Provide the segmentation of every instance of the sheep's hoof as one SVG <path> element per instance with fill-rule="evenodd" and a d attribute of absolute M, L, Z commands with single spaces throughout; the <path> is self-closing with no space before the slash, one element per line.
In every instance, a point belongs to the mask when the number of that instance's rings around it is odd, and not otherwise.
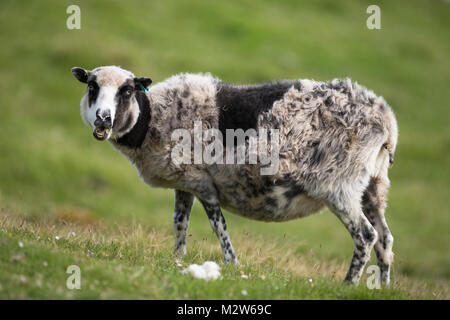
<path fill-rule="evenodd" d="M 226 265 L 230 265 L 232 264 L 236 266 L 240 265 L 239 264 L 239 262 L 237 258 L 236 258 L 232 260 L 224 260 L 224 264 Z"/>
<path fill-rule="evenodd" d="M 174 249 L 174 255 L 178 256 L 182 256 L 186 255 L 186 248 L 176 248 L 178 249 Z"/>

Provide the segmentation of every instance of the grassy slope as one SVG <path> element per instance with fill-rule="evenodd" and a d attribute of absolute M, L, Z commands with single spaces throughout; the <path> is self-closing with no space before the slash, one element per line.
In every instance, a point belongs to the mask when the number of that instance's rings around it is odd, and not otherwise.
<path fill-rule="evenodd" d="M 242 282 L 230 280 L 237 271 L 227 268 L 224 281 L 228 281 L 229 292 L 221 292 L 216 284 L 194 286 L 175 272 L 173 258 L 168 253 L 171 245 L 170 228 L 173 195 L 168 191 L 147 188 L 137 177 L 134 169 L 109 144 L 96 142 L 80 120 L 78 103 L 84 88 L 74 80 L 69 70 L 73 66 L 94 67 L 100 65 L 117 64 L 158 81 L 178 72 L 210 72 L 229 82 L 251 83 L 281 78 L 312 78 L 320 80 L 349 76 L 386 98 L 396 112 L 400 128 L 400 139 L 394 168 L 390 172 L 392 183 L 387 220 L 396 239 L 394 272 L 401 292 L 384 291 L 376 297 L 408 296 L 447 297 L 450 269 L 448 196 L 449 192 L 450 160 L 449 92 L 450 70 L 448 32 L 450 6 L 437 1 L 382 1 L 382 30 L 372 31 L 365 28 L 365 9 L 369 3 L 324 1 L 301 4 L 296 2 L 247 1 L 207 4 L 203 1 L 126 2 L 104 1 L 82 3 L 82 30 L 70 31 L 65 28 L 65 10 L 69 2 L 59 1 L 20 2 L 3 0 L 0 4 L 0 41 L 5 44 L 0 52 L 0 193 L 1 213 L 23 214 L 45 220 L 41 238 L 45 236 L 52 224 L 46 220 L 48 216 L 64 217 L 84 214 L 109 226 L 116 224 L 130 227 L 133 220 L 155 231 L 162 245 L 144 257 L 135 252 L 135 262 L 111 258 L 109 264 L 99 257 L 86 258 L 86 252 L 78 246 L 88 239 L 68 239 L 65 248 L 54 242 L 36 241 L 33 224 L 25 230 L 18 230 L 14 218 L 2 225 L 0 247 L 0 297 L 69 297 L 67 290 L 52 290 L 63 286 L 56 275 L 42 290 L 30 283 L 20 286 L 21 275 L 38 273 L 41 259 L 56 261 L 51 273 L 43 273 L 43 278 L 55 273 L 65 279 L 63 266 L 72 261 L 89 266 L 88 279 L 102 281 L 113 287 L 110 297 L 180 297 L 181 288 L 189 286 L 188 297 L 195 298 L 207 292 L 209 297 L 237 297 Z M 273 279 L 251 282 L 248 298 L 292 298 L 305 296 L 304 276 L 319 276 L 314 266 L 327 264 L 331 267 L 322 271 L 327 281 L 311 297 L 340 297 L 332 292 L 343 290 L 345 297 L 372 297 L 373 293 L 362 288 L 346 291 L 330 279 L 334 266 L 340 276 L 349 261 L 352 247 L 350 237 L 332 214 L 326 212 L 320 215 L 282 224 L 254 222 L 230 214 L 226 216 L 234 245 L 240 257 L 255 274 L 273 275 Z M 187 262 L 201 262 L 207 257 L 219 261 L 219 246 L 200 207 L 196 203 L 192 217 Z M 277 247 L 289 248 L 291 263 L 277 264 L 274 272 L 266 270 L 266 262 L 250 263 L 255 254 L 251 247 L 261 247 L 260 257 L 271 256 L 274 261 L 287 259 L 285 251 Z M 139 291 L 127 288 L 127 272 L 114 272 L 115 268 L 136 272 L 142 265 L 146 268 L 139 282 L 143 287 Z M 289 278 L 289 290 L 280 293 L 262 290 L 267 281 L 278 287 Z M 9 260 L 19 250 L 16 243 L 24 239 L 27 254 L 15 264 Z M 85 297 L 98 297 L 105 291 L 95 287 L 76 294 Z M 161 275 L 167 272 L 176 278 L 173 283 Z M 265 246 L 273 243 L 278 249 L 266 250 Z M 60 224 L 56 223 L 52 232 L 59 233 Z M 141 245 L 150 248 L 142 234 Z M 126 246 L 128 238 L 123 236 L 121 245 Z M 111 248 L 102 242 L 106 252 Z"/>
<path fill-rule="evenodd" d="M 99 226 L 81 226 L 77 223 L 52 220 L 34 221 L 5 215 L 0 221 L 0 242 L 2 249 L 0 253 L 0 281 L 3 285 L 0 298 L 65 298 L 140 299 L 144 298 L 171 299 L 269 299 L 405 299 L 425 296 L 419 293 L 424 287 L 413 288 L 404 280 L 396 282 L 392 289 L 370 290 L 363 285 L 355 288 L 340 285 L 346 267 L 333 262 L 320 262 L 309 255 L 302 255 L 302 267 L 298 267 L 298 259 L 289 248 L 275 245 L 266 239 L 261 239 L 257 244 L 253 241 L 246 242 L 246 237 L 235 237 L 242 255 L 239 267 L 221 265 L 221 279 L 214 281 L 193 280 L 190 276 L 182 275 L 180 271 L 189 264 L 207 260 L 220 261 L 221 253 L 205 239 L 192 241 L 190 253 L 182 260 L 173 258 L 171 234 L 167 228 L 149 229 L 139 224 L 125 227 Z M 66 268 L 71 265 L 79 265 L 81 272 L 81 290 L 66 290 Z M 249 279 L 241 278 L 244 273 Z"/>

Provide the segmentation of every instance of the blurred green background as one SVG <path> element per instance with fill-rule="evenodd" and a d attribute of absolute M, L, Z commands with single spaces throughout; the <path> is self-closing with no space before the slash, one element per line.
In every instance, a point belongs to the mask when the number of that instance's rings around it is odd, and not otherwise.
<path fill-rule="evenodd" d="M 337 77 L 349 77 L 384 97 L 395 111 L 399 125 L 399 140 L 394 167 L 390 170 L 391 184 L 387 219 L 395 239 L 395 272 L 416 279 L 448 282 L 450 278 L 449 194 L 450 160 L 450 3 L 444 1 L 414 0 L 382 1 L 260 1 L 252 0 L 230 1 L 24 1 L 2 0 L 0 4 L 0 203 L 2 212 L 36 216 L 57 215 L 68 210 L 82 211 L 103 220 L 115 223 L 128 223 L 134 219 L 147 225 L 170 227 L 173 202 L 173 191 L 149 188 L 138 179 L 135 169 L 107 143 L 100 143 L 93 139 L 91 130 L 85 127 L 79 115 L 79 101 L 86 88 L 74 79 L 70 71 L 73 66 L 92 68 L 102 65 L 119 65 L 134 72 L 138 76 L 150 76 L 156 83 L 178 72 L 209 72 L 227 82 L 240 83 L 255 83 L 277 79 L 312 78 L 316 80 L 330 80 Z M 349 262 L 353 244 L 346 230 L 332 214 L 328 212 L 287 223 L 267 223 L 251 221 L 225 212 L 231 235 L 243 233 L 287 243 L 298 252 L 311 252 L 319 258 Z M 196 202 L 189 231 L 198 239 L 212 233 L 202 207 Z M 381 30 L 366 29 L 366 7 L 374 2 L 381 7 Z M 66 7 L 75 3 L 81 7 L 81 30 L 66 29 Z"/>

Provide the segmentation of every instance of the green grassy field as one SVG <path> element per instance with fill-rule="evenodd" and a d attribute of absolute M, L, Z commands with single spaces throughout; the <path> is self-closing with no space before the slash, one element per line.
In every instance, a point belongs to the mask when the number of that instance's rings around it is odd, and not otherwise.
<path fill-rule="evenodd" d="M 367 30 L 366 25 L 368 1 L 258 1 L 254 0 L 214 2 L 196 1 L 81 1 L 81 30 L 67 30 L 66 25 L 68 1 L 24 1 L 2 0 L 0 6 L 0 181 L 0 298 L 153 298 L 346 299 L 448 299 L 450 278 L 450 213 L 448 208 L 450 167 L 450 41 L 450 5 L 441 1 L 377 1 L 381 9 L 382 30 Z M 181 273 L 177 264 L 202 263 L 206 260 L 221 261 L 220 246 L 199 203 L 195 204 L 189 229 L 188 256 L 178 261 L 172 254 L 172 209 L 174 198 L 170 190 L 151 189 L 138 179 L 135 169 L 107 143 L 97 142 L 82 122 L 79 113 L 79 101 L 85 88 L 73 78 L 70 69 L 74 66 L 89 68 L 109 64 L 120 65 L 140 76 L 150 76 L 156 83 L 178 72 L 210 72 L 227 82 L 254 83 L 278 79 L 310 78 L 322 80 L 348 76 L 384 97 L 396 112 L 400 132 L 395 165 L 390 171 L 391 183 L 387 219 L 395 239 L 394 250 L 393 283 L 390 289 L 370 290 L 365 287 L 365 275 L 359 287 L 351 288 L 340 285 L 351 257 L 352 241 L 345 229 L 330 212 L 286 223 L 265 223 L 248 220 L 225 212 L 232 242 L 242 263 L 239 267 L 222 266 L 223 279 L 214 282 L 194 281 Z M 73 264 L 79 265 L 82 272 L 82 289 L 67 290 L 65 268 Z M 251 276 L 242 280 L 241 272 Z"/>

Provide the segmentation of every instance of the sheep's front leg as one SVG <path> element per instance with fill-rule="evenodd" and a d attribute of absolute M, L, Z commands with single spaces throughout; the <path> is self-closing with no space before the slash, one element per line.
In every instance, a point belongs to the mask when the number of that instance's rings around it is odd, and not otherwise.
<path fill-rule="evenodd" d="M 180 255 L 186 255 L 186 234 L 189 223 L 189 219 L 194 199 L 194 196 L 191 194 L 183 191 L 175 190 L 175 206 L 173 216 L 173 222 L 174 226 L 175 238 L 174 253 Z"/>
<path fill-rule="evenodd" d="M 226 223 L 220 208 L 218 204 L 213 204 L 206 202 L 202 201 L 202 203 L 209 219 L 212 228 L 216 234 L 220 242 L 223 254 L 224 262 L 226 264 L 233 262 L 236 264 L 239 264 L 237 259 L 228 234 L 227 229 Z"/>

